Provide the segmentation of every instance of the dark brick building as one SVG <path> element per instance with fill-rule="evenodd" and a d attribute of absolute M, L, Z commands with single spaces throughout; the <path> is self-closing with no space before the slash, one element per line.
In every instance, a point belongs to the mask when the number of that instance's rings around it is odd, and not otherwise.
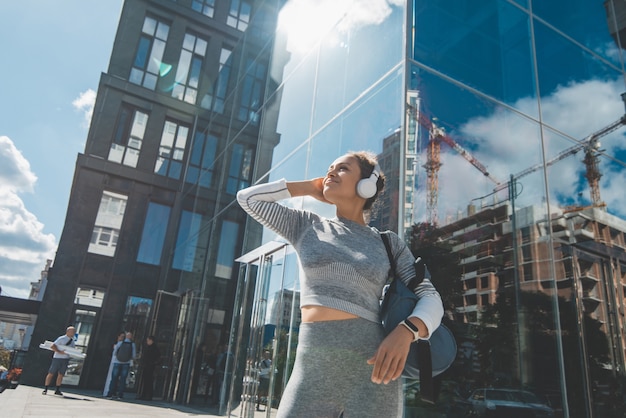
<path fill-rule="evenodd" d="M 234 201 L 236 191 L 250 184 L 256 160 L 266 171 L 272 146 L 257 152 L 263 98 L 268 88 L 268 62 L 277 11 L 260 1 L 170 0 L 128 0 L 123 7 L 107 73 L 102 74 L 85 151 L 78 155 L 65 224 L 33 336 L 23 383 L 41 385 L 49 362 L 49 352 L 38 349 L 38 344 L 62 334 L 69 323 L 78 326 L 78 344 L 87 354 L 85 362 L 72 362 L 64 383 L 91 389 L 103 388 L 113 341 L 120 330 L 132 331 L 138 344 L 154 333 L 164 355 L 156 395 L 167 399 L 191 401 L 194 395 L 203 391 L 197 372 L 211 351 L 228 339 L 238 272 L 234 260 L 241 252 L 246 218 Z M 278 138 L 270 116 L 263 123 L 265 144 L 277 143 Z M 132 372 L 128 390 L 134 390 L 139 383 Z"/>

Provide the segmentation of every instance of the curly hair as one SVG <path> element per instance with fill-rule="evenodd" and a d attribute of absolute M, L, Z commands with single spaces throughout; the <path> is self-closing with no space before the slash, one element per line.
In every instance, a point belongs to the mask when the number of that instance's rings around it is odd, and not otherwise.
<path fill-rule="evenodd" d="M 378 163 L 376 155 L 374 153 L 367 151 L 351 151 L 346 154 L 358 159 L 362 179 L 365 179 L 370 177 L 374 169 Z M 381 170 L 377 179 L 376 186 L 376 193 L 371 198 L 367 199 L 363 209 L 367 211 L 371 209 L 380 193 L 383 191 L 385 183 L 385 177 Z"/>

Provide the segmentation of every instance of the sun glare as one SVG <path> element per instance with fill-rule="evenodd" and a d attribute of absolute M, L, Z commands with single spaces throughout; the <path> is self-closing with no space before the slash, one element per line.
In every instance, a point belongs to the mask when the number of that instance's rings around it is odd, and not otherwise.
<path fill-rule="evenodd" d="M 280 13 L 278 21 L 278 31 L 284 33 L 288 40 L 287 48 L 292 52 L 302 51 L 307 50 L 314 45 L 329 32 L 335 27 L 345 14 L 350 5 L 351 1 L 341 0 L 291 0 L 285 5 Z"/>
<path fill-rule="evenodd" d="M 287 49 L 291 52 L 301 52 L 309 49 L 323 38 L 329 36 L 332 42 L 337 37 L 356 31 L 363 26 L 381 24 L 391 13 L 393 7 L 401 7 L 403 0 L 289 0 L 280 12 L 278 22 L 278 31 L 287 37 Z"/>

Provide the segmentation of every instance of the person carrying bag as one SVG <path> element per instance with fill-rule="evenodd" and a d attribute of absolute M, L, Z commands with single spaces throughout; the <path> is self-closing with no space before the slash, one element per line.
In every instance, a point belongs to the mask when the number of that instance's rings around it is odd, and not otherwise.
<path fill-rule="evenodd" d="M 419 299 L 412 289 L 416 289 L 425 278 L 430 279 L 430 274 L 425 264 L 421 258 L 417 258 L 414 264 L 415 276 L 407 285 L 396 276 L 395 260 L 391 248 L 388 234 L 382 232 L 380 236 L 384 243 L 389 259 L 392 280 L 384 294 L 381 306 L 381 321 L 387 334 L 391 333 L 400 323 L 415 334 L 414 342 L 411 346 L 404 368 L 402 376 L 406 378 L 420 380 L 420 393 L 423 401 L 434 403 L 437 398 L 433 378 L 448 369 L 456 358 L 457 350 L 456 342 L 452 333 L 445 325 L 441 324 L 433 332 L 429 339 L 420 339 L 417 334 L 417 330 L 411 322 L 407 320 L 413 311 Z"/>
<path fill-rule="evenodd" d="M 376 228 L 368 224 L 372 206 L 384 187 L 384 176 L 374 154 L 362 151 L 345 153 L 333 161 L 323 176 L 299 181 L 278 180 L 249 187 L 238 192 L 237 199 L 241 207 L 254 219 L 292 244 L 298 256 L 302 273 L 300 277 L 300 306 L 301 320 L 294 366 L 280 400 L 276 418 L 360 417 L 402 417 L 404 405 L 401 376 L 407 355 L 414 340 L 414 333 L 400 324 L 386 336 L 380 318 L 380 297 L 389 275 L 386 251 Z M 412 312 L 404 317 L 416 327 L 421 338 L 429 338 L 439 325 L 444 312 L 440 296 L 429 280 L 424 280 L 414 292 L 421 297 Z M 388 232 L 396 259 L 396 271 L 400 280 L 408 282 L 414 275 L 413 263 L 415 258 L 406 244 L 396 233 Z M 278 201 L 293 198 L 311 198 L 334 206 L 335 217 L 326 217 L 314 212 L 293 207 L 293 203 L 282 204 Z"/>

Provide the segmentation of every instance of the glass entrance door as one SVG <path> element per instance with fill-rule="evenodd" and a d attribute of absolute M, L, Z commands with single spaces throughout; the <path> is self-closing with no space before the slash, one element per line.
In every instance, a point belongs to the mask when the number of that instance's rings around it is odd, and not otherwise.
<path fill-rule="evenodd" d="M 75 348 L 86 354 L 90 342 L 91 336 L 95 334 L 96 319 L 100 311 L 105 294 L 101 289 L 79 287 L 76 292 L 72 316 L 73 320 L 73 324 L 76 329 L 75 340 Z M 85 362 L 84 358 L 71 357 L 68 366 L 67 371 L 63 379 L 63 384 L 70 386 L 78 386 Z"/>
<path fill-rule="evenodd" d="M 291 246 L 284 243 L 270 242 L 235 260 L 242 263 L 235 310 L 238 316 L 233 321 L 234 328 L 232 333 L 231 350 L 235 357 L 229 393 L 227 409 L 242 417 L 258 417 L 261 410 L 266 417 L 274 417 L 285 385 L 292 368 L 297 338 L 297 327 L 300 321 L 298 268 L 295 254 Z"/>

